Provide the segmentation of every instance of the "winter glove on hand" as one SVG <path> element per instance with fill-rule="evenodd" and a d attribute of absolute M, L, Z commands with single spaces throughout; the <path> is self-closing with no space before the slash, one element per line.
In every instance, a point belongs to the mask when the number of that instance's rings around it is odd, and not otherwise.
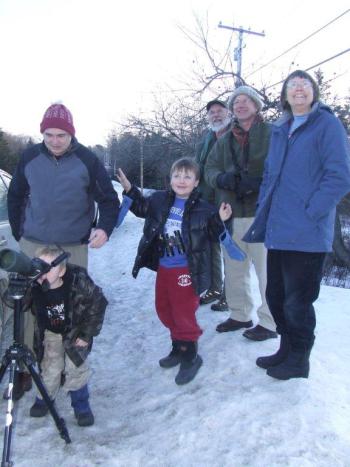
<path fill-rule="evenodd" d="M 238 197 L 238 198 L 242 198 L 248 195 L 259 192 L 260 186 L 262 181 L 262 177 L 252 177 L 245 173 L 241 173 L 239 180 L 237 180 L 236 186 L 236 190 L 235 190 Z"/>
<path fill-rule="evenodd" d="M 228 231 L 225 228 L 225 231 L 220 235 L 219 240 L 220 238 L 220 242 L 225 248 L 227 253 L 231 259 L 234 259 L 240 261 L 244 261 L 246 257 L 246 255 L 232 238 Z"/>
<path fill-rule="evenodd" d="M 228 171 L 230 172 L 225 172 L 218 174 L 216 180 L 216 184 L 219 189 L 223 189 L 227 190 L 234 191 L 236 190 L 237 182 L 237 176 L 234 171 Z"/>

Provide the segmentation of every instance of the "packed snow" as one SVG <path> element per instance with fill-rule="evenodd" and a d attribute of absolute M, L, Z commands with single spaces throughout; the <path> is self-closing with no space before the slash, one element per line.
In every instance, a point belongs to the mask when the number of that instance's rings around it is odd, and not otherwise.
<path fill-rule="evenodd" d="M 169 334 L 157 319 L 154 304 L 155 273 L 143 269 L 136 280 L 131 277 L 131 270 L 144 223 L 129 213 L 124 222 L 101 250 L 90 250 L 89 269 L 92 277 L 104 290 L 109 302 L 102 332 L 96 339 L 90 358 L 92 373 L 90 387 L 92 408 L 95 415 L 95 425 L 87 428 L 77 426 L 69 400 L 62 389 L 56 401 L 58 412 L 66 421 L 72 443 L 67 445 L 60 437 L 51 417 L 37 419 L 29 418 L 29 409 L 35 397 L 35 388 L 15 405 L 15 425 L 11 446 L 11 458 L 17 467 L 86 467 L 102 465 L 108 467 L 313 467 L 350 467 L 350 332 L 349 290 L 324 286 L 316 303 L 317 317 L 316 341 L 311 357 L 310 379 L 276 381 L 255 365 L 256 357 L 275 352 L 278 345 L 277 339 L 257 343 L 244 338 L 241 331 L 220 334 L 215 331 L 215 326 L 230 314 L 210 311 L 210 305 L 200 307 L 196 315 L 204 332 L 199 342 L 199 351 L 205 362 L 195 379 L 186 386 L 177 386 L 174 381 L 178 368 L 164 370 L 158 366 L 158 360 L 167 354 L 170 348 Z M 6 403 L 0 400 L 0 424 L 5 423 Z M 257 306 L 259 302 L 257 284 L 254 278 L 254 289 Z M 2 383 L 2 390 L 8 379 L 7 373 Z"/>

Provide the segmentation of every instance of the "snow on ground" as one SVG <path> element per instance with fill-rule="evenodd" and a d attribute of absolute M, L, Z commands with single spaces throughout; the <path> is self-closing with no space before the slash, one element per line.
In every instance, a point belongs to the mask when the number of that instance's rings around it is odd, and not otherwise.
<path fill-rule="evenodd" d="M 212 313 L 209 305 L 199 308 L 198 319 L 204 331 L 199 346 L 204 363 L 194 381 L 181 388 L 173 382 L 177 369 L 164 370 L 159 367 L 158 360 L 167 354 L 170 346 L 168 334 L 157 319 L 154 307 L 154 273 L 143 269 L 136 280 L 130 275 L 143 222 L 129 213 L 122 226 L 114 233 L 106 246 L 99 250 L 91 250 L 89 270 L 96 282 L 104 288 L 109 304 L 102 332 L 96 340 L 90 359 L 92 374 L 90 387 L 91 403 L 96 419 L 94 427 L 82 428 L 77 426 L 68 399 L 62 390 L 57 399 L 58 412 L 65 418 L 73 444 L 67 445 L 61 439 L 50 416 L 40 419 L 31 419 L 28 413 L 35 396 L 34 389 L 17 403 L 11 457 L 17 467 L 86 467 L 102 465 L 108 467 L 263 467 L 350 467 L 350 340 L 349 290 L 323 286 L 316 305 L 318 322 L 316 343 L 311 358 L 310 379 L 296 379 L 285 382 L 274 380 L 254 364 L 256 357 L 274 352 L 278 344 L 277 340 L 257 343 L 245 339 L 240 332 L 219 334 L 214 330 L 217 324 L 228 317 L 228 313 Z M 0 400 L 0 423 L 5 420 L 5 402 Z M 259 291 L 254 283 L 256 298 Z"/>

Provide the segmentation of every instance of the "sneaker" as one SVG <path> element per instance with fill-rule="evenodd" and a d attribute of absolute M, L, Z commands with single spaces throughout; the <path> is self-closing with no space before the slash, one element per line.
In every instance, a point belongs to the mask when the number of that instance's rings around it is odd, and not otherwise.
<path fill-rule="evenodd" d="M 47 415 L 49 410 L 44 400 L 37 398 L 36 398 L 35 402 L 30 409 L 30 413 L 29 411 L 31 417 L 38 418 L 43 417 Z"/>
<path fill-rule="evenodd" d="M 207 292 L 200 297 L 200 305 L 209 304 L 221 298 L 221 292 L 213 290 L 208 290 Z"/>
<path fill-rule="evenodd" d="M 219 312 L 229 311 L 228 305 L 225 297 L 222 297 L 219 302 L 212 305 L 211 306 L 211 310 Z"/>
<path fill-rule="evenodd" d="M 184 360 L 181 362 L 179 371 L 176 377 L 175 376 L 175 381 L 177 385 L 183 385 L 188 383 L 194 379 L 203 362 L 202 358 L 197 354 L 194 359 L 190 361 Z"/>
<path fill-rule="evenodd" d="M 94 423 L 94 416 L 91 410 L 90 410 L 87 412 L 82 413 L 80 412 L 74 411 L 77 422 L 78 425 L 84 427 L 88 426 L 92 426 Z"/>
<path fill-rule="evenodd" d="M 246 330 L 243 334 L 243 336 L 251 340 L 258 341 L 262 341 L 273 338 L 277 338 L 278 334 L 275 332 L 263 327 L 263 326 L 258 325 L 248 330 Z"/>
<path fill-rule="evenodd" d="M 222 333 L 222 332 L 226 332 L 235 331 L 244 328 L 249 328 L 253 326 L 253 322 L 251 321 L 246 322 L 242 322 L 235 320 L 231 318 L 228 318 L 227 320 L 221 323 L 216 327 L 216 331 Z"/>

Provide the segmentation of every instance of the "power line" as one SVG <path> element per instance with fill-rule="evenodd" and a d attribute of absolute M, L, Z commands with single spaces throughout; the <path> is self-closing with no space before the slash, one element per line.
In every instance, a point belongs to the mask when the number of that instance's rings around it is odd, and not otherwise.
<path fill-rule="evenodd" d="M 329 80 L 324 81 L 324 84 L 327 84 L 337 79 L 338 79 L 348 73 L 348 70 L 347 70 L 342 73 L 337 75 L 332 78 L 328 79 Z"/>
<path fill-rule="evenodd" d="M 347 49 L 337 54 L 314 65 L 310 67 L 305 69 L 305 71 L 309 71 L 314 68 L 330 61 L 350 51 L 350 48 Z M 284 82 L 284 79 L 267 87 L 264 89 L 266 90 L 268 89 Z"/>
<path fill-rule="evenodd" d="M 232 31 L 236 31 L 239 32 L 238 46 L 234 50 L 234 60 L 237 61 L 237 71 L 236 76 L 237 74 L 236 86 L 238 87 L 242 82 L 241 76 L 242 62 L 243 37 L 243 34 L 251 34 L 260 36 L 265 37 L 265 33 L 261 31 L 261 33 L 245 29 L 241 27 L 238 28 L 224 25 L 220 22 L 218 27 L 228 29 Z"/>
<path fill-rule="evenodd" d="M 349 12 L 350 12 L 350 9 L 347 10 L 343 12 L 343 13 L 332 20 L 325 25 L 320 28 L 309 35 L 308 36 L 289 48 L 284 52 L 272 59 L 268 62 L 255 70 L 254 70 L 249 74 L 245 77 L 247 78 L 264 68 L 283 56 L 298 46 L 318 33 L 336 21 Z"/>

